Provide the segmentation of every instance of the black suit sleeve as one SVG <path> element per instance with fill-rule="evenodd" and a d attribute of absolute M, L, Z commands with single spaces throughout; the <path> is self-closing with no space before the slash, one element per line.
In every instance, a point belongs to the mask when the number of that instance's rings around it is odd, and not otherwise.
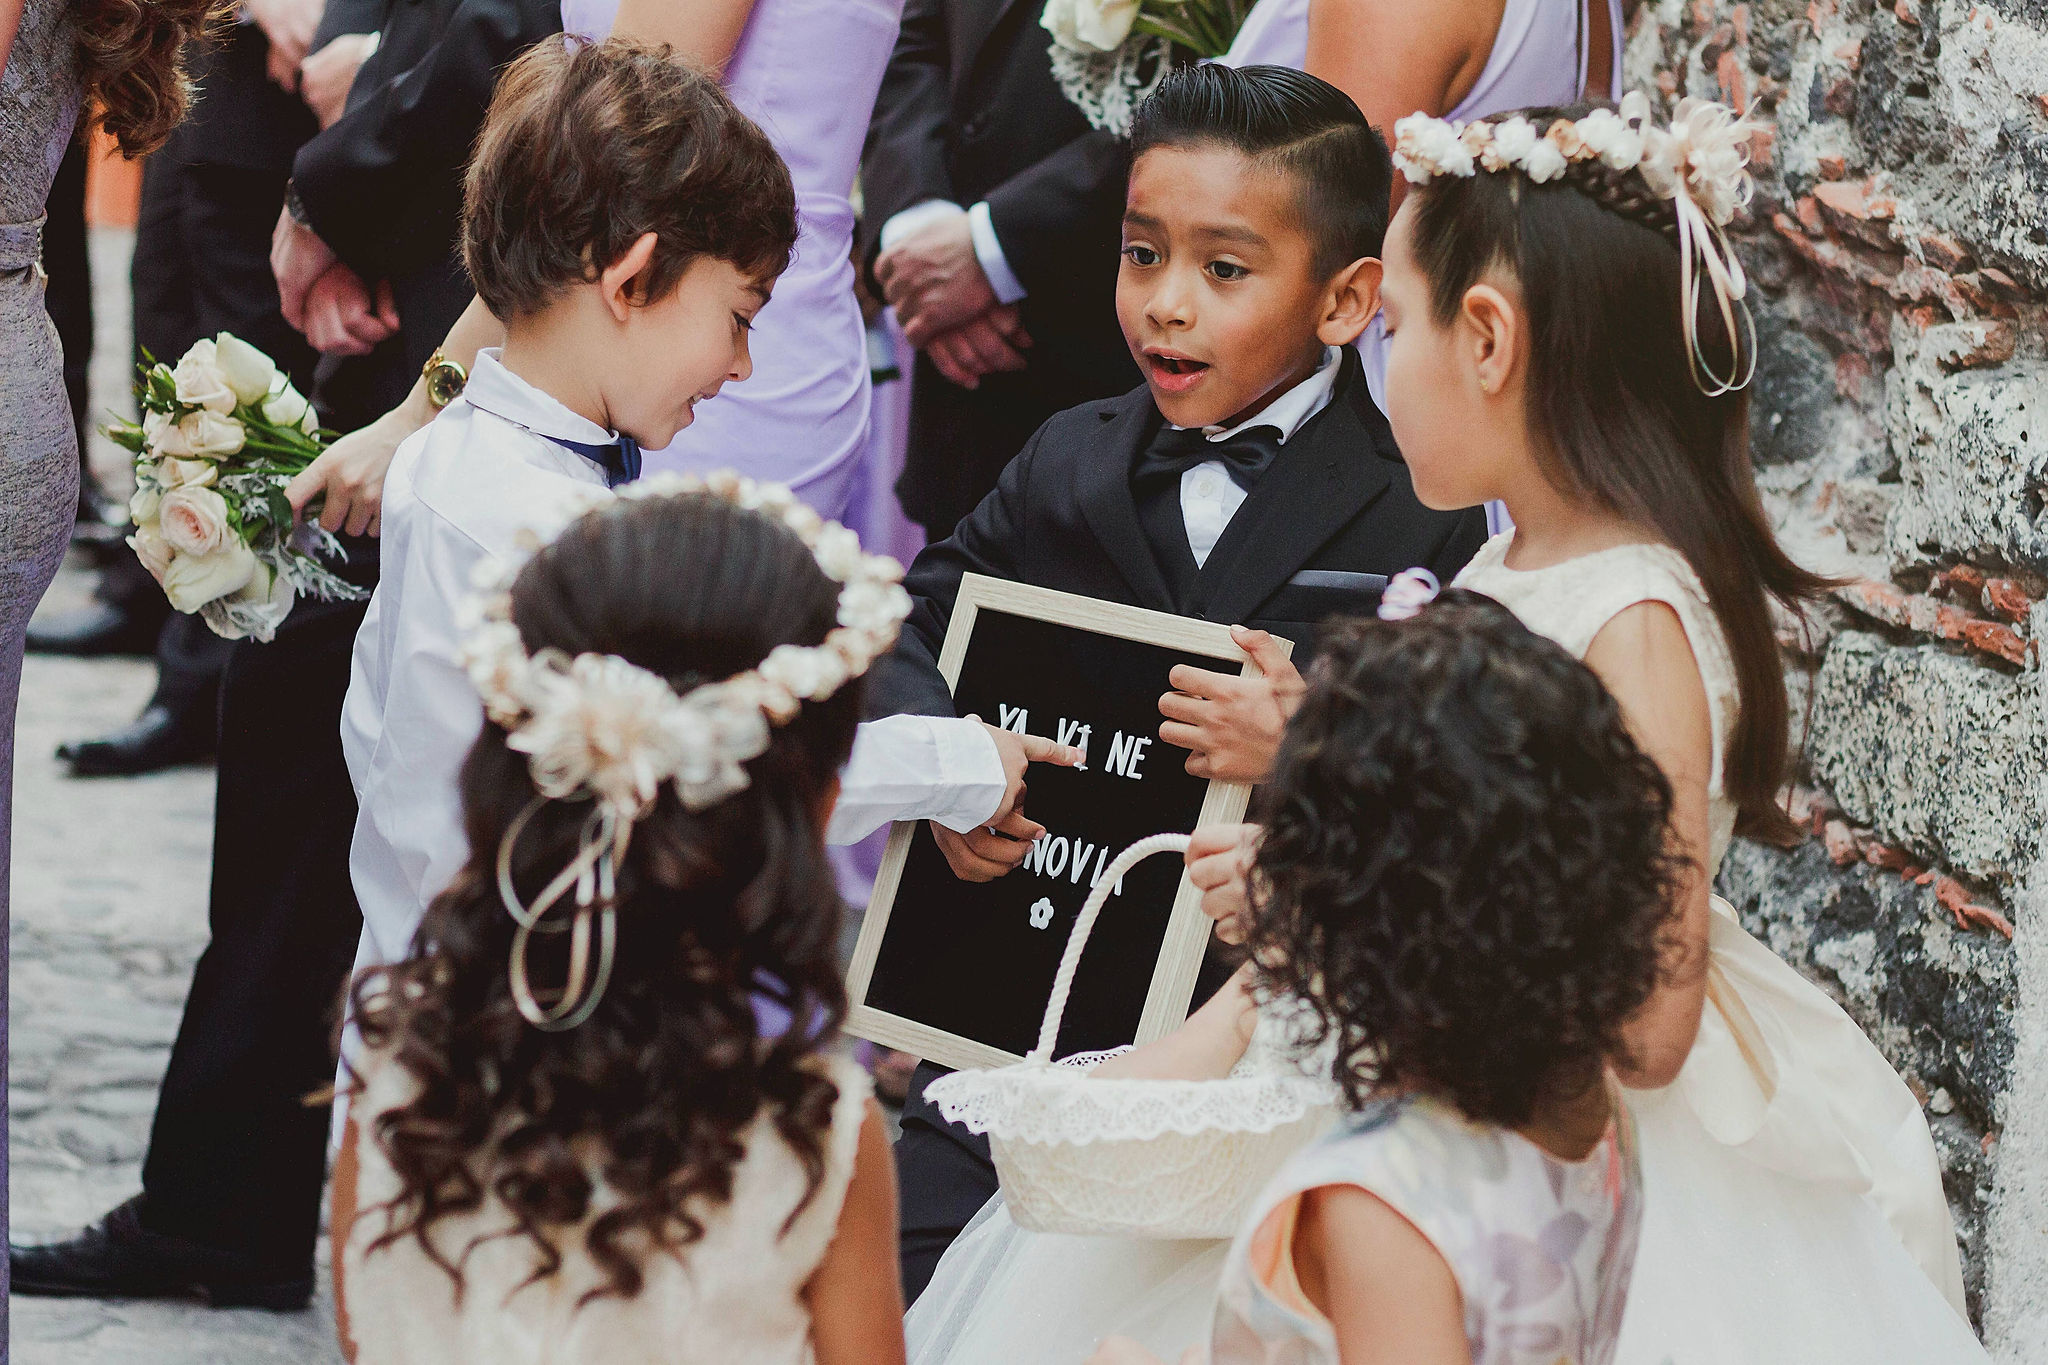
<path fill-rule="evenodd" d="M 315 53 L 341 35 L 370 33 L 379 30 L 386 7 L 384 0 L 327 0 L 321 20 L 309 50 Z"/>
<path fill-rule="evenodd" d="M 924 200 L 955 198 L 946 164 L 945 129 L 951 114 L 951 73 L 943 0 L 908 0 L 904 8 L 897 43 L 883 76 L 866 139 L 862 164 L 863 222 L 862 260 L 870 266 L 878 253 L 880 229 L 894 215 Z"/>
<path fill-rule="evenodd" d="M 1450 528 L 1426 562 L 1442 584 L 1448 586 L 1482 546 L 1488 537 L 1486 513 L 1483 507 L 1467 509 L 1457 515 Z"/>
<path fill-rule="evenodd" d="M 945 540 L 929 546 L 915 558 L 904 582 L 915 603 L 893 651 L 877 661 L 869 680 L 868 709 L 872 716 L 909 713 L 950 717 L 957 714 L 938 663 L 963 575 L 970 572 L 1015 580 L 1024 554 L 1029 485 L 1034 456 L 1046 428 L 1042 428 L 1001 474 L 997 485 Z"/>
<path fill-rule="evenodd" d="M 1098 130 L 1080 136 L 1036 163 L 1016 173 L 986 195 L 991 223 L 1011 270 L 1029 293 L 1074 291 L 1077 270 L 1091 270 L 1113 281 L 1129 163 L 1126 140 Z M 1076 246 L 1093 242 L 1103 245 L 1099 260 L 1075 261 Z M 1090 292 L 1091 301 L 1107 296 Z"/>
<path fill-rule="evenodd" d="M 315 230 L 358 275 L 374 282 L 446 257 L 459 213 L 462 173 L 500 69 L 534 43 L 560 29 L 560 0 L 462 0 L 438 41 L 416 65 L 369 90 L 353 91 L 348 113 L 301 148 L 294 165 L 294 183 Z"/>

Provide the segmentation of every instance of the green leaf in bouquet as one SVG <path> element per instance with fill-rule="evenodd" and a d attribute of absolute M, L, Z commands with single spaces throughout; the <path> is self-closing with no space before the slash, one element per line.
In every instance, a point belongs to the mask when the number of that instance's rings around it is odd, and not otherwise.
<path fill-rule="evenodd" d="M 282 489 L 273 486 L 268 491 L 265 503 L 272 526 L 281 530 L 290 526 L 293 520 L 293 515 L 290 503 Z"/>
<path fill-rule="evenodd" d="M 117 445 L 133 454 L 140 456 L 145 453 L 148 444 L 141 426 L 114 418 L 100 427 L 102 433 Z"/>

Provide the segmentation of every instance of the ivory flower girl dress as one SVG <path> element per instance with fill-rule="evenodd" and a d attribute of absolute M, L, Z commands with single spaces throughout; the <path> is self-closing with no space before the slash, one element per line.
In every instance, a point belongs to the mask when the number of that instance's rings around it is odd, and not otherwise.
<path fill-rule="evenodd" d="M 1860 1029 L 1829 997 L 1746 932 L 1725 900 L 1712 899 L 1708 998 L 1697 1040 L 1676 1082 L 1658 1091 L 1624 1091 L 1639 1137 L 1645 1194 L 1644 1226 L 1617 1359 L 1621 1365 L 1738 1365 L 1766 1361 L 1912 1365 L 1989 1360 L 1965 1318 L 1959 1259 L 1932 1138 L 1913 1094 Z M 1505 565 L 1513 531 L 1489 540 L 1455 582 L 1505 603 L 1527 626 L 1581 657 L 1607 622 L 1638 602 L 1664 602 L 1678 614 L 1700 668 L 1710 705 L 1715 756 L 1709 789 L 1712 838 L 1708 871 L 1716 871 L 1732 837 L 1736 812 L 1723 790 L 1721 756 L 1737 714 L 1738 688 L 1722 634 L 1698 580 L 1679 553 L 1662 545 L 1627 545 L 1526 572 Z"/>

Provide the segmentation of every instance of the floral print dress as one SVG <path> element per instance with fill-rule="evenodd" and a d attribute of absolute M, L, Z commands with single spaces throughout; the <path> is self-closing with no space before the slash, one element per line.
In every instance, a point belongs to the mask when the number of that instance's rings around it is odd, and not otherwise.
<path fill-rule="evenodd" d="M 1513 1132 L 1470 1122 L 1446 1106 L 1422 1098 L 1374 1101 L 1290 1162 L 1256 1203 L 1257 1215 L 1232 1246 L 1222 1275 L 1211 1340 L 1212 1365 L 1340 1365 L 1332 1326 L 1300 1290 L 1292 1260 L 1294 1230 L 1304 1192 L 1332 1185 L 1358 1186 L 1385 1202 L 1425 1235 L 1451 1268 L 1461 1292 L 1473 1365 L 1608 1365 L 1614 1356 L 1636 1249 L 1642 1195 L 1632 1131 L 1623 1108 L 1601 1144 L 1583 1161 L 1563 1162 Z"/>

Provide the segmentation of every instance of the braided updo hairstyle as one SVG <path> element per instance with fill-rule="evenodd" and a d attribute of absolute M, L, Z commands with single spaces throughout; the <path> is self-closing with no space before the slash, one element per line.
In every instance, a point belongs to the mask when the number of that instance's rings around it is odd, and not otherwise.
<path fill-rule="evenodd" d="M 1767 597 L 1797 615 L 1831 583 L 1797 565 L 1777 543 L 1756 490 L 1749 450 L 1749 400 L 1745 390 L 1710 397 L 1695 383 L 1695 362 L 1684 339 L 1677 216 L 1634 169 L 1619 173 L 1596 160 L 1570 163 L 1563 177 L 1540 185 L 1517 172 L 1438 177 L 1416 188 L 1415 250 L 1439 325 L 1454 319 L 1468 290 L 1493 268 L 1511 271 L 1523 293 L 1529 329 L 1528 418 L 1555 459 L 1547 474 L 1556 486 L 1654 531 L 1683 555 L 1700 579 L 1724 634 L 1738 681 L 1740 711 L 1723 755 L 1724 787 L 1738 809 L 1741 832 L 1785 842 L 1795 829 L 1777 801 L 1788 758 L 1788 703 Z M 1703 290 L 1696 322 L 1701 351 L 1724 373 L 1741 371 L 1753 334 L 1729 335 L 1709 290 Z M 1602 106 L 1586 105 L 1523 112 L 1539 130 Z"/>
<path fill-rule="evenodd" d="M 544 1033 L 522 1018 L 507 981 L 514 925 L 495 886 L 495 860 L 507 830 L 537 796 L 526 755 L 508 748 L 506 730 L 487 721 L 460 774 L 471 860 L 426 912 L 408 960 L 363 973 L 352 990 L 362 1041 L 418 1082 L 413 1099 L 379 1113 L 362 1137 L 378 1143 L 401 1185 L 373 1251 L 409 1235 L 462 1287 L 461 1245 L 452 1259 L 429 1235 L 435 1223 L 499 1202 L 534 1248 L 538 1279 L 560 1266 L 559 1239 L 576 1231 L 607 1280 L 598 1292 L 630 1298 L 640 1290 L 645 1259 L 696 1240 L 705 1211 L 729 1198 L 749 1127 L 765 1115 L 818 1183 L 836 1088 L 812 1060 L 847 1010 L 837 957 L 842 906 L 822 837 L 831 794 L 854 737 L 864 693 L 857 679 L 773 729 L 768 750 L 745 764 L 751 785 L 702 811 L 685 808 L 671 783 L 637 824 L 617 877 L 617 964 L 595 1013 L 575 1029 Z M 626 501 L 585 516 L 532 558 L 512 586 L 512 614 L 528 652 L 615 655 L 665 678 L 679 694 L 757 666 L 778 644 L 818 645 L 837 622 L 839 592 L 798 537 L 777 521 L 708 495 Z M 543 802 L 512 847 L 511 877 L 526 902 L 576 854 L 589 800 Z M 536 980 L 562 981 L 568 950 L 561 935 L 533 945 Z M 793 1021 L 780 1031 L 759 1021 L 756 1003 Z"/>

